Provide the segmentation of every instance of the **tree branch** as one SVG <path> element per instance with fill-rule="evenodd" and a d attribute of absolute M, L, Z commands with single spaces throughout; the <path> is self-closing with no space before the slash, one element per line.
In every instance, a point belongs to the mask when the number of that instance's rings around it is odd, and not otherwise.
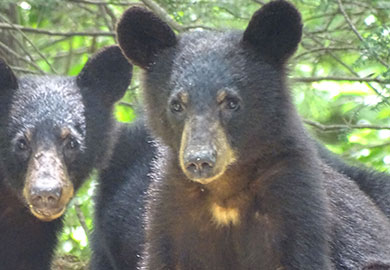
<path fill-rule="evenodd" d="M 390 84 L 390 80 L 383 80 L 376 78 L 372 78 L 348 77 L 328 76 L 326 77 L 302 77 L 292 78 L 293 81 L 298 82 L 307 83 L 321 81 L 348 81 L 367 82 L 374 82 L 382 84 Z"/>
<path fill-rule="evenodd" d="M 308 120 L 304 120 L 304 123 L 316 128 L 322 131 L 326 132 L 333 131 L 337 131 L 349 129 L 365 129 L 384 130 L 390 130 L 390 126 L 371 125 L 367 124 L 353 125 L 342 125 L 338 124 L 334 125 L 324 125 L 320 123 L 314 121 Z"/>
<path fill-rule="evenodd" d="M 109 5 L 124 6 L 137 5 L 140 3 L 130 2 L 113 1 L 109 2 L 101 1 L 83 0 L 68 0 L 69 2 L 73 2 L 85 4 L 98 5 Z"/>
<path fill-rule="evenodd" d="M 76 197 L 74 205 L 76 214 L 80 223 L 80 224 L 85 232 L 86 235 L 89 240 L 90 238 L 90 232 L 85 220 L 85 217 L 81 209 L 81 204 L 80 202 Z"/>
<path fill-rule="evenodd" d="M 186 29 L 182 25 L 178 23 L 173 19 L 171 17 L 162 7 L 152 0 L 141 0 L 143 4 L 153 11 L 154 13 L 164 21 L 172 28 L 179 32 L 182 32 Z"/>
<path fill-rule="evenodd" d="M 339 8 L 345 19 L 352 30 L 359 39 L 368 50 L 367 45 L 365 40 L 358 31 L 349 17 L 345 10 L 341 0 L 337 0 Z M 372 54 L 378 62 L 379 62 L 384 66 L 389 69 L 390 68 L 388 64 L 381 59 L 374 51 L 371 51 Z"/>
<path fill-rule="evenodd" d="M 45 73 L 38 65 L 31 61 L 20 55 L 10 48 L 4 44 L 5 43 L 0 42 L 0 48 L 1 48 L 8 53 L 12 55 L 17 59 L 22 61 L 33 67 L 39 71 L 41 75 L 42 74 L 46 74 Z"/>
<path fill-rule="evenodd" d="M 152 0 L 141 0 L 143 4 L 149 8 L 151 10 L 160 18 L 167 23 L 170 27 L 179 32 L 182 32 L 191 29 L 198 28 L 207 29 L 209 29 L 207 30 L 214 29 L 209 27 L 200 25 L 190 25 L 184 26 L 175 21 L 161 6 L 154 1 Z"/>
<path fill-rule="evenodd" d="M 331 51 L 326 52 L 336 61 L 341 65 L 347 69 L 350 73 L 359 78 L 359 74 L 346 64 L 340 59 Z M 370 82 L 365 82 L 365 84 L 371 88 L 377 95 L 383 98 L 386 103 L 386 97 L 381 94 Z M 318 39 L 306 31 L 304 29 L 303 33 L 316 43 L 321 46 L 322 44 Z"/>
<path fill-rule="evenodd" d="M 104 31 L 98 32 L 58 32 L 36 28 L 26 27 L 21 25 L 17 25 L 15 24 L 12 26 L 6 23 L 0 23 L 0 29 L 15 30 L 20 30 L 24 32 L 28 32 L 32 33 L 41 34 L 52 36 L 62 36 L 66 37 L 81 36 L 92 36 L 90 37 L 104 36 L 115 37 L 115 32 L 102 32 Z"/>
<path fill-rule="evenodd" d="M 19 29 L 15 28 L 14 24 L 11 22 L 4 16 L 0 14 L 0 17 L 14 29 L 19 32 L 22 36 L 31 46 L 46 63 L 52 71 L 53 72 L 56 74 L 57 74 L 57 72 L 55 68 L 53 67 L 49 61 L 43 54 L 28 37 Z"/>

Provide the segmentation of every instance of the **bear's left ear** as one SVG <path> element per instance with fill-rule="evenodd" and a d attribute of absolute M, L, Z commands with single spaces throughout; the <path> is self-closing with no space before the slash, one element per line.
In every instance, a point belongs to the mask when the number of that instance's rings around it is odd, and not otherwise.
<path fill-rule="evenodd" d="M 3 59 L 0 58 L 0 96 L 1 96 L 7 92 L 8 93 L 9 91 L 17 89 L 18 87 L 17 79 L 12 70 L 6 63 Z"/>
<path fill-rule="evenodd" d="M 131 81 L 132 75 L 132 66 L 125 57 L 118 46 L 114 45 L 115 46 L 109 46 L 104 48 L 98 52 L 89 59 L 82 70 L 77 77 L 76 82 L 81 89 L 86 87 L 89 91 L 93 90 L 93 94 L 98 95 L 103 99 L 105 104 L 111 105 L 123 97 Z"/>
<path fill-rule="evenodd" d="M 255 12 L 250 21 L 248 26 L 243 35 L 243 41 L 252 45 L 262 54 L 278 64 L 284 64 L 287 59 L 295 52 L 301 39 L 302 33 L 302 27 L 301 16 L 298 10 L 293 5 L 286 1 L 282 0 L 276 0 L 268 3 Z"/>

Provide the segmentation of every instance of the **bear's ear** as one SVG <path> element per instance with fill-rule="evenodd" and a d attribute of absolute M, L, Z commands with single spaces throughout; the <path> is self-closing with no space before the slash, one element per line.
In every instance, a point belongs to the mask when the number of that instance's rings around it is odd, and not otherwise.
<path fill-rule="evenodd" d="M 138 7 L 131 7 L 123 14 L 117 26 L 117 36 L 119 44 L 124 53 L 132 63 L 141 67 L 141 68 L 146 69 L 154 62 L 154 58 L 157 53 L 165 48 L 167 48 L 175 45 L 177 41 L 175 34 L 169 26 L 150 11 L 144 8 Z"/>
<path fill-rule="evenodd" d="M 18 88 L 18 86 L 17 79 L 12 70 L 5 62 L 3 59 L 0 59 L 0 96 L 10 91 Z"/>
<path fill-rule="evenodd" d="M 279 64 L 283 64 L 296 50 L 301 39 L 302 33 L 302 25 L 300 13 L 293 5 L 283 0 L 276 0 L 268 3 L 255 12 L 250 21 L 248 26 L 245 31 L 243 37 L 243 41 L 250 44 L 266 57 L 269 58 Z"/>
<path fill-rule="evenodd" d="M 93 94 L 98 95 L 104 100 L 105 104 L 110 105 L 122 98 L 126 91 L 131 81 L 132 75 L 132 66 L 125 57 L 118 46 L 114 45 L 115 46 L 109 46 L 104 48 L 98 52 L 89 59 L 82 70 L 77 77 L 76 81 L 80 89 L 86 88 L 89 91 L 93 91 Z"/>

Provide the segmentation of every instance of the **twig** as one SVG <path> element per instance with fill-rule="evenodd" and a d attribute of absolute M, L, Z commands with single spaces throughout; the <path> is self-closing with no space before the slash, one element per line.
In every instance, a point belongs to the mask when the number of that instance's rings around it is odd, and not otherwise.
<path fill-rule="evenodd" d="M 110 31 L 114 31 L 115 29 L 115 24 L 111 24 L 107 17 L 108 13 L 107 15 L 107 10 L 104 8 L 107 6 L 100 5 L 99 8 L 100 14 L 98 14 L 99 17 L 103 17 L 104 22 L 107 27 L 109 30 Z"/>
<path fill-rule="evenodd" d="M 145 6 L 146 6 L 150 9 L 159 17 L 164 21 L 171 27 L 177 31 L 179 32 L 183 32 L 185 29 L 182 25 L 178 23 L 173 19 L 170 16 L 162 7 L 152 0 L 141 0 Z"/>
<path fill-rule="evenodd" d="M 304 124 L 305 123 L 318 129 L 325 132 L 330 131 L 337 131 L 349 129 L 365 129 L 384 130 L 390 130 L 390 126 L 371 125 L 367 124 L 353 125 L 342 125 L 338 124 L 334 125 L 324 125 L 320 123 L 314 121 L 308 120 L 304 120 Z"/>
<path fill-rule="evenodd" d="M 85 53 L 89 53 L 90 49 L 91 48 L 85 47 L 80 47 L 82 48 L 74 49 L 72 53 L 73 56 L 80 55 Z M 52 59 L 59 59 L 70 56 L 69 55 L 69 51 L 59 51 L 61 52 L 57 52 L 55 56 L 54 54 L 52 57 Z"/>
<path fill-rule="evenodd" d="M 327 53 L 336 61 L 345 68 L 356 77 L 360 77 L 358 76 L 360 75 L 351 68 L 335 55 L 332 51 L 328 51 Z M 377 95 L 381 97 L 385 100 L 386 96 L 385 98 L 370 82 L 365 82 L 365 84 L 371 88 Z M 316 38 L 306 31 L 305 30 L 302 32 L 316 43 L 321 46 L 322 44 L 321 42 L 316 39 L 318 38 Z"/>
<path fill-rule="evenodd" d="M 364 77 L 366 78 L 354 77 L 344 77 L 332 76 L 329 76 L 325 77 L 302 77 L 292 78 L 293 81 L 297 82 L 301 82 L 305 83 L 321 81 L 349 81 L 368 82 L 374 82 L 382 84 L 390 84 L 390 80 L 383 80 L 376 78 L 370 78 Z"/>
<path fill-rule="evenodd" d="M 23 37 L 33 48 L 38 54 L 47 64 L 49 67 L 53 72 L 53 73 L 57 74 L 57 72 L 56 70 L 51 64 L 48 60 L 35 45 L 20 29 L 15 28 Z M 0 14 L 0 17 L 13 28 L 14 28 L 14 24 L 11 22 L 4 16 Z"/>
<path fill-rule="evenodd" d="M 0 23 L 0 29 L 15 30 L 20 30 L 25 32 L 29 32 L 38 34 L 42 34 L 52 36 L 62 36 L 66 37 L 81 36 L 93 36 L 91 37 L 104 36 L 115 37 L 115 33 L 113 32 L 108 32 L 104 31 L 98 32 L 58 32 L 36 28 L 27 27 L 19 25 L 13 24 L 13 27 L 8 24 L 4 23 Z"/>
<path fill-rule="evenodd" d="M 34 58 L 32 56 L 19 39 L 17 39 L 14 35 L 10 35 L 12 38 L 21 49 L 26 55 L 30 60 L 31 62 L 35 62 Z"/>
<path fill-rule="evenodd" d="M 85 220 L 85 217 L 81 209 L 81 204 L 77 197 L 76 199 L 75 197 L 75 201 L 74 205 L 76 214 L 80 223 L 80 224 L 85 232 L 86 235 L 89 240 L 90 238 L 90 232 Z"/>
<path fill-rule="evenodd" d="M 69 2 L 73 2 L 86 4 L 97 5 L 112 5 L 123 6 L 138 5 L 139 3 L 130 2 L 112 1 L 108 2 L 102 1 L 82 0 L 68 0 Z"/>
<path fill-rule="evenodd" d="M 121 105 L 132 108 L 134 108 L 134 104 L 132 103 L 127 102 L 123 101 L 119 101 L 118 104 Z"/>
<path fill-rule="evenodd" d="M 71 67 L 73 54 L 73 39 L 70 39 L 69 42 L 69 50 L 67 58 L 65 60 L 65 70 L 64 68 L 65 74 L 68 74 Z"/>
<path fill-rule="evenodd" d="M 368 149 L 377 148 L 382 148 L 390 145 L 390 142 L 386 142 L 384 143 L 376 144 L 362 145 L 361 149 L 370 148 Z"/>
<path fill-rule="evenodd" d="M 111 10 L 109 6 L 103 6 L 103 8 L 109 17 L 110 17 L 112 25 L 112 29 L 115 30 L 115 27 L 117 23 L 117 19 L 115 15 L 112 10 Z"/>
<path fill-rule="evenodd" d="M 212 29 L 214 29 L 209 27 L 200 25 L 190 25 L 184 26 L 175 21 L 161 6 L 152 0 L 141 0 L 143 4 L 153 11 L 157 16 L 167 23 L 170 27 L 179 32 L 183 32 L 190 29 L 200 28 L 208 30 Z"/>
<path fill-rule="evenodd" d="M 367 49 L 369 49 L 365 40 L 360 34 L 349 17 L 345 10 L 341 0 L 337 0 L 339 8 L 345 19 L 352 30 L 359 39 Z M 381 63 L 384 66 L 389 69 L 389 65 L 380 58 L 375 52 L 371 50 L 371 52 L 377 61 Z"/>
<path fill-rule="evenodd" d="M 13 71 L 22 72 L 20 73 L 34 74 L 39 75 L 43 73 L 39 72 L 38 72 L 27 69 L 20 67 L 14 66 L 10 66 L 10 67 Z"/>
<path fill-rule="evenodd" d="M 261 5 L 265 5 L 265 2 L 260 0 L 252 0 L 252 1 Z"/>
<path fill-rule="evenodd" d="M 321 52 L 326 51 L 324 52 L 331 51 L 339 51 L 354 50 L 359 51 L 358 48 L 350 46 L 346 47 L 323 47 L 311 49 L 312 50 L 306 49 L 308 51 L 305 51 L 298 55 L 294 56 L 294 58 L 295 60 L 312 53 Z"/>
<path fill-rule="evenodd" d="M 2 48 L 2 49 L 16 57 L 17 59 L 22 61 L 28 64 L 38 70 L 41 74 L 45 74 L 46 73 L 42 70 L 41 70 L 39 66 L 33 62 L 28 60 L 24 57 L 21 56 L 13 50 L 4 44 L 5 43 L 0 42 L 0 48 Z"/>

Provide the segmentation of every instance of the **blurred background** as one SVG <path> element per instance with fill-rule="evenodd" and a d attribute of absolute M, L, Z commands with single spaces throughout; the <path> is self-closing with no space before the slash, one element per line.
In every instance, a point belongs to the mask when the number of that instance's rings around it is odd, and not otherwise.
<path fill-rule="evenodd" d="M 291 0 L 302 13 L 304 24 L 304 35 L 299 49 L 290 62 L 289 82 L 297 107 L 309 130 L 332 150 L 353 162 L 361 162 L 380 171 L 389 171 L 390 165 L 390 8 L 390 0 Z M 145 0 L 141 1 L 121 0 L 0 0 L 0 57 L 5 59 L 18 75 L 33 74 L 77 75 L 91 54 L 104 46 L 116 43 L 115 36 L 115 27 L 119 17 L 130 5 L 141 5 L 150 8 L 179 33 L 185 31 L 217 29 L 245 29 L 252 14 L 267 1 L 253 0 Z M 66 215 L 65 228 L 60 238 L 53 269 L 87 269 L 90 252 L 88 238 L 93 227 L 92 218 L 95 173 L 78 193 Z M 136 116 L 131 108 L 138 102 L 139 88 L 138 71 L 136 67 L 133 81 L 126 96 L 116 106 L 116 116 L 119 121 L 131 122 Z"/>

